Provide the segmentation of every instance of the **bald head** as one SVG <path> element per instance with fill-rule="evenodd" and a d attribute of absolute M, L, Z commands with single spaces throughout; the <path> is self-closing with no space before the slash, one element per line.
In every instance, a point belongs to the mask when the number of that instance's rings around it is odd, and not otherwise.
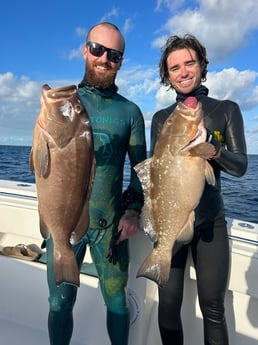
<path fill-rule="evenodd" d="M 95 25 L 90 29 L 86 38 L 86 42 L 96 42 L 105 46 L 109 48 L 115 49 L 122 52 L 123 53 L 125 49 L 125 42 L 124 38 L 122 34 L 116 25 L 113 24 L 108 22 L 103 22 Z"/>

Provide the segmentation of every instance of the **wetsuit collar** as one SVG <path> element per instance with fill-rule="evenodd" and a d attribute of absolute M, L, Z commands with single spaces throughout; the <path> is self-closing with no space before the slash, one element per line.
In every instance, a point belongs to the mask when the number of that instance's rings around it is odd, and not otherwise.
<path fill-rule="evenodd" d="M 103 89 L 99 88 L 96 88 L 90 84 L 85 80 L 83 79 L 78 86 L 80 88 L 85 87 L 95 92 L 103 97 L 110 97 L 114 95 L 118 91 L 118 87 L 114 84 L 108 88 Z"/>
<path fill-rule="evenodd" d="M 206 96 L 208 95 L 209 91 L 210 90 L 206 87 L 202 85 L 201 85 L 196 89 L 191 92 L 192 93 L 186 94 L 185 94 L 177 92 L 176 102 L 183 102 L 187 97 L 192 96 L 196 97 L 199 100 L 201 96 L 205 95 Z"/>

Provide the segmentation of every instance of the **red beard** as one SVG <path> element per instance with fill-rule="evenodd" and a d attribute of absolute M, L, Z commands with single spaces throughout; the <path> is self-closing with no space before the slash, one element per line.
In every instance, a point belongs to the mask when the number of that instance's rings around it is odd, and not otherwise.
<path fill-rule="evenodd" d="M 98 63 L 99 64 L 86 65 L 86 81 L 91 85 L 96 88 L 97 88 L 103 89 L 108 88 L 115 84 L 114 83 L 116 75 L 116 71 L 113 70 L 109 63 L 102 64 Z M 102 66 L 108 69 L 105 74 L 100 75 L 96 73 L 95 67 L 96 65 L 101 66 Z"/>

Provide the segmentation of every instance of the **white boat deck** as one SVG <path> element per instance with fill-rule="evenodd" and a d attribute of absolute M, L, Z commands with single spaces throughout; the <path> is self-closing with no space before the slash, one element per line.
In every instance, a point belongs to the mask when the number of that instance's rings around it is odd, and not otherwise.
<path fill-rule="evenodd" d="M 26 261 L 0 256 L 0 273 L 1 277 L 0 294 L 0 344 L 23 345 L 49 345 L 47 330 L 48 294 L 45 264 Z M 228 228 L 230 240 L 232 266 L 226 298 L 226 311 L 231 345 L 258 345 L 258 225 L 230 219 Z M 128 285 L 129 305 L 131 316 L 131 324 L 129 345 L 161 345 L 157 323 L 157 288 L 154 283 L 144 278 L 135 279 L 136 273 L 141 263 L 151 248 L 151 243 L 142 232 L 130 240 L 131 256 L 130 277 Z M 36 193 L 35 186 L 0 180 L 0 247 L 16 245 L 19 243 L 40 245 L 42 240 L 39 233 Z M 74 310 L 74 330 L 71 345 L 109 345 L 105 324 L 105 308 L 99 288 L 98 278 L 81 273 L 81 284 Z M 196 289 L 195 273 L 190 259 L 185 280 L 184 303 L 182 313 L 185 332 L 185 345 L 202 345 L 202 320 L 199 308 Z M 85 264 L 92 262 L 88 252 L 85 257 Z"/>

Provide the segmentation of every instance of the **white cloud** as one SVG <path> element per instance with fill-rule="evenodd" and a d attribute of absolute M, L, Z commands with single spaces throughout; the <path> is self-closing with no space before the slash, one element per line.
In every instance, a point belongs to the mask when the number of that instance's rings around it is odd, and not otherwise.
<path fill-rule="evenodd" d="M 131 18 L 127 18 L 125 21 L 124 25 L 122 30 L 125 34 L 131 31 L 132 31 L 132 30 L 134 26 L 133 20 Z"/>
<path fill-rule="evenodd" d="M 213 61 L 218 61 L 223 58 L 236 51 L 249 40 L 253 31 L 258 29 L 258 8 L 256 0 L 246 0 L 243 5 L 242 0 L 227 1 L 223 0 L 201 0 L 195 2 L 191 8 L 187 2 L 187 9 L 184 9 L 184 1 L 181 5 L 181 11 L 174 12 L 174 2 L 162 1 L 169 9 L 172 15 L 162 28 L 166 35 L 166 37 L 172 34 L 178 34 L 182 35 L 186 33 L 190 33 L 198 37 L 202 43 L 206 46 L 209 58 Z M 165 42 L 164 37 L 164 32 L 153 41 L 153 46 L 162 46 Z"/>
<path fill-rule="evenodd" d="M 234 68 L 228 68 L 218 72 L 208 72 L 206 85 L 210 90 L 210 96 L 220 99 L 231 99 L 238 103 L 243 110 L 247 110 L 252 108 L 258 105 L 258 100 L 257 85 L 255 88 L 255 83 L 257 80 L 258 75 L 256 71 L 247 70 L 239 71 Z"/>
<path fill-rule="evenodd" d="M 115 17 L 117 17 L 119 13 L 119 11 L 118 7 L 113 7 L 109 12 L 105 13 L 103 17 L 99 20 L 101 21 L 99 22 L 108 21 L 112 18 Z"/>
<path fill-rule="evenodd" d="M 1 141 L 3 140 L 4 131 L 7 136 L 14 136 L 15 131 L 20 134 L 22 130 L 22 135 L 29 136 L 33 129 L 40 107 L 40 100 L 42 83 L 33 81 L 24 76 L 20 77 L 16 77 L 12 73 L 8 72 L 4 74 L 0 74 L 0 117 Z M 51 87 L 57 87 L 63 85 L 74 84 L 74 81 L 61 80 L 57 81 L 52 81 L 48 82 Z"/>
<path fill-rule="evenodd" d="M 76 34 L 77 36 L 85 38 L 87 34 L 87 30 L 83 27 L 77 27 L 76 30 Z"/>
<path fill-rule="evenodd" d="M 31 129 L 36 118 L 39 107 L 39 103 L 40 91 L 41 86 L 39 83 L 32 81 L 28 78 L 23 76 L 19 78 L 14 76 L 12 73 L 8 72 L 7 73 L 0 75 L 0 128 L 8 128 L 27 129 L 28 127 Z"/>
<path fill-rule="evenodd" d="M 80 47 L 79 47 L 76 49 L 69 50 L 71 51 L 68 53 L 68 60 L 78 59 L 82 59 L 82 50 L 83 44 L 81 44 Z"/>

